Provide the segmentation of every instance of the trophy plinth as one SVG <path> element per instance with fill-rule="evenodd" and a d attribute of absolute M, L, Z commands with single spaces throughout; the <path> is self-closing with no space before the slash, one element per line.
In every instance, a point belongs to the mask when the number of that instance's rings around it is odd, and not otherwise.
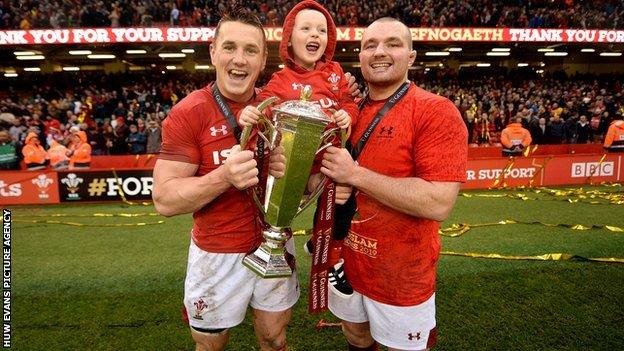
<path fill-rule="evenodd" d="M 263 232 L 264 241 L 256 251 L 246 256 L 242 262 L 245 266 L 263 278 L 280 278 L 292 276 L 292 270 L 285 258 L 285 250 L 284 248 L 287 237 L 280 228 L 271 227 Z"/>

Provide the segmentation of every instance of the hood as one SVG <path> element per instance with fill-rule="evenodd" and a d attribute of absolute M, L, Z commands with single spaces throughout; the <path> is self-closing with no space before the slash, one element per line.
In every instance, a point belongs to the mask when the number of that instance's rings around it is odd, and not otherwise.
<path fill-rule="evenodd" d="M 522 124 L 520 123 L 511 123 L 507 125 L 509 126 L 507 127 L 512 128 L 524 128 Z"/>
<path fill-rule="evenodd" d="M 86 132 L 83 131 L 79 131 L 75 134 L 79 137 L 81 143 L 86 143 L 87 141 L 87 137 Z"/>
<path fill-rule="evenodd" d="M 616 128 L 623 129 L 624 131 L 624 120 L 616 120 L 612 122 L 612 125 L 616 126 Z"/>
<path fill-rule="evenodd" d="M 336 27 L 330 13 L 321 5 L 315 1 L 310 0 L 306 0 L 299 3 L 289 12 L 284 21 L 282 33 L 282 39 L 280 45 L 280 57 L 287 66 L 299 72 L 304 72 L 308 71 L 296 64 L 292 53 L 288 46 L 293 30 L 296 16 L 301 10 L 308 9 L 316 10 L 322 13 L 326 18 L 328 26 L 328 39 L 325 51 L 316 65 L 315 69 L 320 69 L 327 65 L 333 58 L 336 45 L 336 40 L 337 36 L 336 31 Z"/>
<path fill-rule="evenodd" d="M 38 138 L 37 134 L 33 132 L 29 132 L 27 135 L 27 137 L 25 139 L 25 144 L 32 145 L 36 144 L 35 143 Z"/>
<path fill-rule="evenodd" d="M 59 130 L 60 130 L 61 126 L 60 121 L 59 121 L 55 119 L 51 119 L 48 124 L 49 128 L 53 128 Z"/>

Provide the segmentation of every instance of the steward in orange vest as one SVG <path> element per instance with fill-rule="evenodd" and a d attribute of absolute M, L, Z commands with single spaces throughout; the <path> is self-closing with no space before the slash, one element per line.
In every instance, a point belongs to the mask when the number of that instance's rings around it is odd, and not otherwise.
<path fill-rule="evenodd" d="M 69 164 L 68 149 L 63 145 L 52 139 L 48 153 L 50 161 L 50 165 L 56 170 L 60 170 L 67 169 Z"/>
<path fill-rule="evenodd" d="M 91 147 L 87 140 L 86 132 L 82 131 L 77 131 L 79 132 L 74 133 L 72 139 L 72 150 L 70 154 L 70 162 L 69 167 L 75 169 L 86 168 L 90 168 L 91 156 Z"/>
<path fill-rule="evenodd" d="M 22 150 L 23 157 L 28 170 L 38 170 L 46 168 L 49 162 L 47 153 L 41 145 L 40 141 L 36 133 L 30 132 L 27 136 L 25 140 L 25 145 Z"/>
<path fill-rule="evenodd" d="M 613 121 L 609 127 L 607 132 L 603 146 L 606 149 L 611 152 L 624 152 L 624 122 L 621 118 L 623 116 L 618 116 L 619 119 Z"/>
<path fill-rule="evenodd" d="M 511 123 L 502 131 L 501 136 L 501 142 L 503 146 L 503 156 L 516 156 L 521 154 L 525 148 L 531 144 L 532 140 L 530 133 L 527 129 L 523 128 L 521 123 L 522 119 L 520 118 L 516 118 L 516 123 Z"/>

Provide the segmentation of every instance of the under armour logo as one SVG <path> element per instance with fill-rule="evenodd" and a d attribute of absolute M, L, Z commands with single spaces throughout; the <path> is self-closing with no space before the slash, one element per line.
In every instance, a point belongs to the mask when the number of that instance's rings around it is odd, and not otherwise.
<path fill-rule="evenodd" d="M 421 332 L 417 332 L 416 335 L 412 334 L 413 333 L 408 333 L 408 338 L 411 342 L 413 339 L 420 340 L 421 338 Z"/>
<path fill-rule="evenodd" d="M 218 129 L 213 126 L 211 127 L 210 128 L 211 133 L 210 131 L 211 136 L 217 136 L 217 133 L 221 133 L 222 135 L 226 135 L 227 133 L 227 126 L 225 125 L 220 125 L 222 126 Z"/>
<path fill-rule="evenodd" d="M 384 126 L 382 126 L 380 130 L 380 135 L 383 135 L 385 132 L 387 135 L 391 135 L 393 130 L 393 128 L 392 126 L 387 128 Z"/>

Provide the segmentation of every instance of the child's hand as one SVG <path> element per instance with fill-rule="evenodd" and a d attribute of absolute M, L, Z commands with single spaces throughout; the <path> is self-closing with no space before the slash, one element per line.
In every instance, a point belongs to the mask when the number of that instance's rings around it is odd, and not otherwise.
<path fill-rule="evenodd" d="M 332 116 L 337 125 L 342 129 L 346 129 L 350 126 L 351 122 L 351 118 L 347 112 L 343 110 L 338 110 Z"/>
<path fill-rule="evenodd" d="M 241 111 L 239 116 L 238 123 L 241 127 L 245 127 L 251 125 L 257 124 L 262 114 L 255 106 L 248 105 Z"/>

